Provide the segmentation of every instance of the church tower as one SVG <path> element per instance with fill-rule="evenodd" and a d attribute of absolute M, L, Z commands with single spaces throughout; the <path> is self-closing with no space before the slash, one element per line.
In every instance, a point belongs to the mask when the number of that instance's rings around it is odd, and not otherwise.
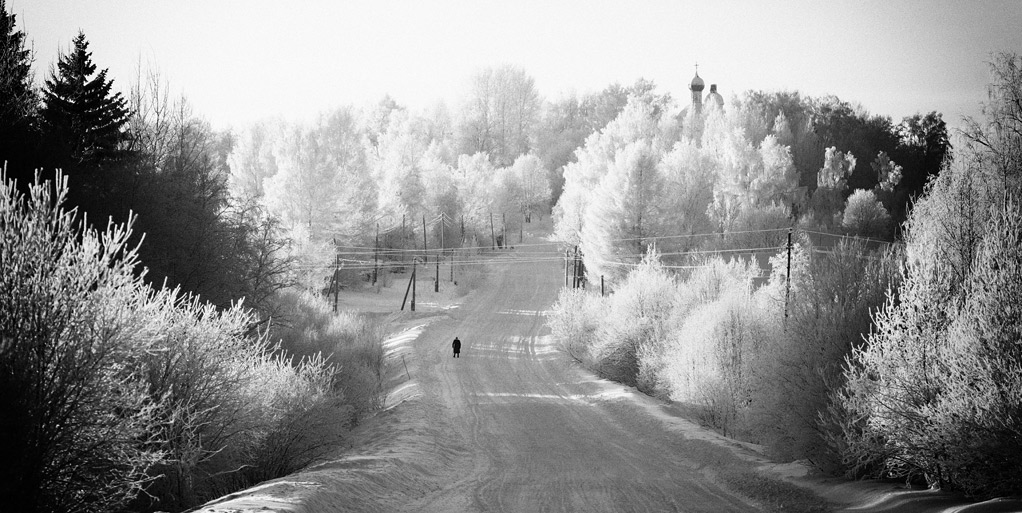
<path fill-rule="evenodd" d="M 698 76 L 698 64 L 696 64 L 696 73 L 689 86 L 691 93 L 692 104 L 695 114 L 702 114 L 702 92 L 705 85 L 703 80 Z"/>
<path fill-rule="evenodd" d="M 717 92 L 717 88 L 716 84 L 711 84 L 710 88 L 710 92 L 706 96 L 704 102 L 706 106 L 710 109 L 718 109 L 723 110 L 724 106 L 724 100 L 722 96 Z"/>

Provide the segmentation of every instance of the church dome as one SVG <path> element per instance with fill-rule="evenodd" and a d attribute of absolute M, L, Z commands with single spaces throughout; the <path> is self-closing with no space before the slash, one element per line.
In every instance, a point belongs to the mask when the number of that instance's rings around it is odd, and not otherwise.
<path fill-rule="evenodd" d="M 698 71 L 692 81 L 689 88 L 693 91 L 702 91 L 704 88 L 704 82 L 702 78 L 698 76 Z"/>

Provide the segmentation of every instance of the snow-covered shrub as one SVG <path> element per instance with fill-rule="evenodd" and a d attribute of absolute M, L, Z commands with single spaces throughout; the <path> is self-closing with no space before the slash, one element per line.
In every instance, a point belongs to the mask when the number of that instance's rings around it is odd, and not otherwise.
<path fill-rule="evenodd" d="M 332 306 L 321 297 L 312 293 L 288 289 L 278 294 L 280 318 L 270 327 L 269 340 L 279 344 L 278 351 L 286 358 L 295 362 L 321 360 L 335 370 L 336 387 L 343 395 L 343 402 L 360 416 L 382 405 L 383 334 L 379 325 L 370 319 L 351 311 L 333 312 Z"/>
<path fill-rule="evenodd" d="M 847 386 L 838 393 L 838 409 L 845 414 L 843 437 L 835 441 L 849 473 L 923 478 L 932 486 L 958 488 L 974 494 L 1018 494 L 1022 473 L 1019 462 L 1022 400 L 1022 357 L 1018 349 L 1022 326 L 1017 305 L 1022 286 L 1019 197 L 1022 192 L 1022 154 L 1018 135 L 1022 120 L 1018 99 L 1022 90 L 1022 60 L 1014 54 L 998 54 L 992 66 L 995 83 L 989 88 L 988 124 L 969 121 L 962 149 L 929 185 L 923 197 L 915 204 L 906 226 L 906 262 L 897 300 L 889 300 L 866 344 L 854 351 L 846 370 Z"/>
<path fill-rule="evenodd" d="M 167 457 L 150 471 L 155 479 L 148 492 L 157 499 L 156 505 L 161 508 L 188 507 L 269 477 L 278 477 L 274 470 L 298 468 L 308 463 L 324 445 L 336 442 L 349 410 L 341 407 L 333 390 L 334 371 L 320 357 L 296 361 L 272 355 L 274 347 L 265 334 L 253 338 L 244 335 L 257 319 L 239 304 L 222 312 L 196 298 L 181 296 L 174 289 L 139 293 L 134 302 L 127 306 L 128 315 L 140 321 L 130 338 L 136 353 L 130 365 L 144 378 L 151 400 L 160 404 L 161 426 L 157 437 Z M 336 418 L 330 426 L 313 420 L 324 415 Z"/>
<path fill-rule="evenodd" d="M 0 298 L 0 461 L 0 489 L 5 509 L 20 511 L 55 511 L 82 512 L 119 510 L 145 488 L 149 468 L 164 457 L 159 444 L 151 443 L 158 424 L 157 405 L 147 400 L 145 381 L 129 364 L 132 358 L 131 334 L 137 324 L 121 305 L 130 301 L 141 280 L 132 273 L 137 254 L 128 244 L 130 228 L 110 225 L 103 233 L 81 227 L 84 223 L 62 207 L 67 191 L 67 179 L 58 173 L 54 181 L 32 184 L 27 198 L 17 191 L 16 185 L 0 172 Z"/>
<path fill-rule="evenodd" d="M 605 306 L 604 298 L 580 288 L 566 288 L 561 291 L 557 302 L 553 306 L 549 322 L 554 338 L 560 341 L 563 349 L 574 359 L 588 368 L 592 368 L 595 362 L 592 348 L 595 343 L 598 331 L 604 318 Z"/>
<path fill-rule="evenodd" d="M 230 480 L 214 495 L 223 495 L 238 488 L 292 473 L 309 465 L 327 450 L 338 445 L 355 413 L 346 395 L 334 392 L 334 369 L 324 364 L 321 358 L 312 358 L 297 363 L 281 356 L 269 359 L 264 359 L 254 368 L 255 378 L 246 391 L 247 398 L 257 405 L 262 417 L 262 424 L 251 448 L 250 462 L 243 471 L 243 480 Z"/>
<path fill-rule="evenodd" d="M 113 511 L 124 509 L 185 509 L 209 498 L 307 464 L 326 445 L 336 440 L 346 410 L 337 403 L 332 369 L 317 359 L 296 363 L 275 357 L 265 336 L 248 336 L 257 318 L 239 305 L 222 311 L 171 289 L 151 290 L 134 271 L 136 253 L 127 246 L 131 226 L 110 226 L 103 234 L 81 229 L 73 214 L 61 209 L 68 183 L 59 174 L 55 184 L 34 185 L 27 201 L 6 180 L 0 195 L 0 268 L 0 455 L 6 463 L 0 469 L 0 489 L 6 504 L 27 511 Z"/>
<path fill-rule="evenodd" d="M 624 282 L 607 300 L 607 309 L 593 349 L 598 363 L 597 370 L 602 376 L 633 386 L 650 395 L 666 394 L 660 373 L 663 366 L 662 358 L 674 306 L 677 300 L 677 288 L 673 279 L 662 266 L 656 248 L 651 248 L 640 264 L 628 274 Z"/>
<path fill-rule="evenodd" d="M 766 317 L 775 320 L 773 333 L 759 360 L 759 373 L 752 406 L 752 415 L 758 439 L 770 447 L 776 456 L 786 459 L 808 459 L 828 471 L 836 467 L 835 456 L 826 443 L 826 434 L 834 435 L 834 425 L 820 422 L 820 414 L 828 410 L 832 392 L 843 384 L 841 369 L 846 357 L 871 330 L 873 314 L 883 305 L 885 293 L 897 278 L 899 257 L 890 251 L 870 251 L 864 242 L 852 239 L 826 250 L 797 243 L 792 259 L 792 279 L 787 307 L 788 315 L 784 318 L 786 253 L 782 251 L 771 261 L 773 268 L 770 284 L 759 291 Z"/>
<path fill-rule="evenodd" d="M 716 258 L 710 260 L 681 285 L 681 297 L 679 301 L 683 312 L 675 324 L 665 351 L 663 376 L 669 384 L 672 399 L 699 404 L 704 421 L 728 434 L 747 430 L 743 417 L 749 400 L 756 355 L 765 339 L 764 324 L 750 290 L 750 279 L 759 272 L 752 262 L 740 260 L 728 262 Z"/>
<path fill-rule="evenodd" d="M 890 237 L 891 227 L 891 217 L 883 205 L 877 198 L 873 191 L 861 189 L 857 189 L 847 200 L 842 221 L 842 226 L 853 234 L 866 237 L 885 239 Z"/>
<path fill-rule="evenodd" d="M 845 423 L 845 459 L 850 472 L 925 478 L 930 485 L 955 488 L 978 494 L 1018 493 L 1022 467 L 1015 455 L 1021 451 L 1019 413 L 1022 409 L 1022 357 L 1018 342 L 1022 336 L 1022 318 L 1016 305 L 1022 291 L 1022 218 L 1017 201 L 1010 198 L 993 209 L 976 256 L 958 292 L 944 303 L 933 303 L 934 297 L 948 289 L 936 283 L 944 282 L 922 265 L 909 266 L 898 304 L 890 301 L 867 345 L 854 353 L 846 372 L 849 382 L 840 399 L 853 420 Z"/>
<path fill-rule="evenodd" d="M 1018 200 L 1008 200 L 994 214 L 966 286 L 967 299 L 947 333 L 948 357 L 944 390 L 933 406 L 931 417 L 939 442 L 944 442 L 944 449 L 936 461 L 944 481 L 974 493 L 1017 493 L 1022 487 L 1022 462 L 1017 457 L 1022 451 L 1022 313 L 1017 301 L 1022 297 L 1022 214 Z"/>

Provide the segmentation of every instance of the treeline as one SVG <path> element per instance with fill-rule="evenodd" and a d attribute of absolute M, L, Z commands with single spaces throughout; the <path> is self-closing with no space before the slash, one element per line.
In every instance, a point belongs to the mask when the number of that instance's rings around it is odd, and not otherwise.
<path fill-rule="evenodd" d="M 755 94 L 674 129 L 674 120 L 657 120 L 641 102 L 634 102 L 601 134 L 592 136 L 566 171 L 567 184 L 558 209 L 560 234 L 583 251 L 590 282 L 599 275 L 612 277 L 613 293 L 608 297 L 578 288 L 563 291 L 551 323 L 569 354 L 602 375 L 693 406 L 704 422 L 734 437 L 767 445 L 778 458 L 807 460 L 824 471 L 856 477 L 894 477 L 977 495 L 1018 494 L 1022 466 L 1018 464 L 1022 378 L 1018 336 L 1022 323 L 1014 305 L 1022 286 L 1019 201 L 1022 157 L 1022 59 L 1013 54 L 995 54 L 985 122 L 970 121 L 952 161 L 946 135 L 925 134 L 939 115 L 907 119 L 892 132 L 884 119 L 860 117 L 862 127 L 884 127 L 878 139 L 896 139 L 894 148 L 881 146 L 866 174 L 848 146 L 832 143 L 844 132 L 825 128 L 831 108 L 808 101 L 811 124 L 791 123 L 787 112 L 756 107 L 767 96 Z M 799 166 L 800 147 L 821 149 L 827 145 L 812 181 Z M 910 209 L 901 201 L 923 189 Z M 911 169 L 926 169 L 935 161 L 941 166 L 918 175 Z M 779 112 L 771 125 L 759 114 Z M 680 202 L 658 212 L 664 200 Z"/>
<path fill-rule="evenodd" d="M 224 309 L 240 297 L 248 297 L 250 307 L 265 309 L 264 300 L 286 284 L 281 268 L 264 264 L 285 258 L 284 239 L 273 226 L 274 220 L 260 209 L 234 201 L 229 195 L 227 159 L 232 147 L 230 134 L 217 133 L 192 112 L 184 98 L 172 102 L 158 76 L 140 76 L 126 97 L 114 89 L 113 80 L 93 62 L 85 34 L 77 34 L 68 52 L 60 54 L 41 91 L 35 90 L 30 72 L 31 56 L 25 45 L 24 34 L 13 29 L 14 17 L 1 10 L 4 66 L 0 73 L 4 91 L 0 156 L 6 164 L 8 178 L 26 190 L 38 171 L 45 174 L 59 168 L 70 182 L 67 206 L 78 208 L 90 225 L 103 230 L 110 220 L 125 223 L 130 212 L 137 216 L 135 242 L 146 239 L 139 251 L 151 285 L 179 286 Z"/>
<path fill-rule="evenodd" d="M 655 98 L 633 95 L 620 115 L 600 131 L 589 136 L 564 171 L 565 188 L 555 208 L 558 236 L 570 247 L 580 247 L 589 273 L 597 281 L 601 275 L 615 284 L 640 260 L 654 240 L 668 264 L 686 265 L 696 250 L 768 249 L 780 243 L 780 236 L 764 236 L 769 230 L 787 228 L 794 224 L 820 231 L 895 240 L 909 201 L 920 193 L 927 178 L 936 175 L 951 147 L 940 114 L 914 115 L 897 124 L 885 117 L 873 116 L 835 98 L 804 98 L 797 93 L 747 93 L 721 108 L 711 101 L 699 114 L 691 107 L 680 113 L 666 111 Z M 698 236 L 710 233 L 719 234 L 715 239 Z"/>
<path fill-rule="evenodd" d="M 533 216 L 546 214 L 561 192 L 563 166 L 575 158 L 574 151 L 590 133 L 600 130 L 624 108 L 630 95 L 645 97 L 666 108 L 670 96 L 655 94 L 653 84 L 642 79 L 628 89 L 615 84 L 598 93 L 548 102 L 540 98 L 530 77 L 520 69 L 506 66 L 479 71 L 472 79 L 469 95 L 453 113 L 443 104 L 418 114 L 387 97 L 367 109 L 345 107 L 326 112 L 309 124 L 270 120 L 253 125 L 239 134 L 228 162 L 232 175 L 232 194 L 265 209 L 280 220 L 287 236 L 300 250 L 295 253 L 301 268 L 316 270 L 305 282 L 310 288 L 338 256 L 352 268 L 369 265 L 377 247 L 385 259 L 423 246 L 423 221 L 426 225 L 425 242 L 431 250 L 443 244 L 448 248 L 491 246 L 492 233 L 518 233 Z"/>
<path fill-rule="evenodd" d="M 343 273 L 345 268 L 364 269 L 372 264 L 377 248 L 384 259 L 404 259 L 404 250 L 421 249 L 426 242 L 432 251 L 444 244 L 446 248 L 491 246 L 491 222 L 495 217 L 496 231 L 518 233 L 525 221 L 549 211 L 550 193 L 548 173 L 535 153 L 517 155 L 507 167 L 496 167 L 486 153 L 458 154 L 453 137 L 438 135 L 436 124 L 403 108 L 385 105 L 377 115 L 383 120 L 377 132 L 364 124 L 365 116 L 348 107 L 326 113 L 310 125 L 270 122 L 256 125 L 243 134 L 229 160 L 233 194 L 279 218 L 282 231 L 293 244 L 291 255 L 304 273 L 300 282 L 309 290 L 324 286 L 322 278 L 337 266 L 347 278 L 345 285 L 355 286 L 358 274 Z"/>

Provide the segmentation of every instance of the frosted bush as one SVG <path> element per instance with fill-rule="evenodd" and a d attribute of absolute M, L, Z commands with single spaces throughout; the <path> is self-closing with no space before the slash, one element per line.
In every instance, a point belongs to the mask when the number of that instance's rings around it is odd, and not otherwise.
<path fill-rule="evenodd" d="M 655 248 L 651 248 L 640 265 L 629 273 L 625 281 L 607 300 L 607 315 L 601 324 L 593 349 L 601 375 L 637 387 L 644 392 L 655 396 L 666 387 L 661 382 L 660 372 L 664 364 L 661 359 L 669 330 L 669 325 L 677 299 L 677 288 L 673 279 L 662 266 Z"/>
<path fill-rule="evenodd" d="M 891 227 L 891 218 L 886 209 L 871 190 L 857 189 L 847 200 L 841 226 L 857 235 L 868 237 L 885 239 L 890 237 Z"/>
<path fill-rule="evenodd" d="M 111 225 L 103 234 L 81 229 L 71 213 L 61 210 L 67 184 L 59 174 L 54 188 L 48 183 L 33 187 L 29 201 L 16 194 L 13 183 L 4 182 L 0 212 L 4 243 L 0 248 L 0 319 L 0 406 L 5 422 L 0 423 L 0 455 L 5 460 L 0 487 L 6 501 L 21 510 L 100 511 L 129 509 L 181 509 L 308 463 L 316 451 L 335 440 L 324 419 L 345 418 L 333 389 L 333 371 L 319 358 L 295 364 L 273 356 L 267 338 L 250 335 L 258 324 L 252 313 L 238 304 L 224 311 L 170 289 L 151 290 L 134 272 L 135 252 L 126 245 L 131 227 Z M 44 430 L 39 422 L 48 417 L 62 421 Z"/>
<path fill-rule="evenodd" d="M 932 271 L 935 264 L 946 269 L 960 263 L 957 252 L 934 247 L 929 250 L 950 257 L 933 262 L 918 260 L 908 267 L 898 303 L 891 301 L 877 320 L 878 327 L 866 345 L 854 352 L 846 372 L 848 385 L 839 397 L 849 419 L 844 425 L 844 456 L 849 472 L 914 478 L 923 477 L 931 486 L 956 488 L 979 494 L 1017 494 L 1022 471 L 1016 455 L 1020 452 L 1022 397 L 1022 354 L 1017 343 L 1022 335 L 1022 318 L 1016 303 L 1022 292 L 1022 219 L 1017 201 L 1008 196 L 1003 204 L 992 209 L 966 278 L 957 284 Z M 932 201 L 948 191 L 942 187 L 953 181 L 942 176 L 926 201 Z M 947 298 L 949 289 L 958 293 L 942 302 L 934 302 L 935 297 Z M 956 239 L 950 237 L 937 243 L 953 245 Z M 913 223 L 932 221 L 913 217 Z"/>
<path fill-rule="evenodd" d="M 560 341 L 562 347 L 572 358 L 586 366 L 591 368 L 594 363 L 592 348 L 596 340 L 596 335 L 604 318 L 605 306 L 605 301 L 599 296 L 580 288 L 574 289 L 566 288 L 561 291 L 557 302 L 553 306 L 549 323 L 554 337 Z"/>
<path fill-rule="evenodd" d="M 66 178 L 58 173 L 54 181 L 32 184 L 27 198 L 17 191 L 16 185 L 0 172 L 0 374 L 0 491 L 6 508 L 21 511 L 57 511 L 82 512 L 120 510 L 148 485 L 147 471 L 165 456 L 153 438 L 159 422 L 158 405 L 148 401 L 144 379 L 130 365 L 134 352 L 130 336 L 138 323 L 123 309 L 141 283 L 133 273 L 137 253 L 127 244 L 131 234 L 129 226 L 110 226 L 102 233 L 83 227 L 84 223 L 62 207 L 68 191 Z"/>
<path fill-rule="evenodd" d="M 664 376 L 670 387 L 672 399 L 699 404 L 704 421 L 728 434 L 747 430 L 743 417 L 750 398 L 755 359 L 766 337 L 758 307 L 749 291 L 749 279 L 759 271 L 751 262 L 736 260 L 729 263 L 713 258 L 681 285 L 683 303 L 694 300 L 695 307 L 688 309 L 672 333 L 666 348 Z"/>
<path fill-rule="evenodd" d="M 774 267 L 770 285 L 759 292 L 767 300 L 768 318 L 775 320 L 775 333 L 760 360 L 761 378 L 753 404 L 753 412 L 761 440 L 771 448 L 776 456 L 788 459 L 808 459 L 821 468 L 832 472 L 836 464 L 835 456 L 825 442 L 834 432 L 834 425 L 820 422 L 820 415 L 828 410 L 832 392 L 843 385 L 841 370 L 844 360 L 872 329 L 872 317 L 883 304 L 886 292 L 896 281 L 900 256 L 896 252 L 869 250 L 863 240 L 849 239 L 826 251 L 818 251 L 804 243 L 797 244 L 792 257 L 792 280 L 788 296 L 787 317 L 783 315 L 785 299 L 784 275 L 786 271 L 786 255 L 783 251 L 770 261 Z"/>

